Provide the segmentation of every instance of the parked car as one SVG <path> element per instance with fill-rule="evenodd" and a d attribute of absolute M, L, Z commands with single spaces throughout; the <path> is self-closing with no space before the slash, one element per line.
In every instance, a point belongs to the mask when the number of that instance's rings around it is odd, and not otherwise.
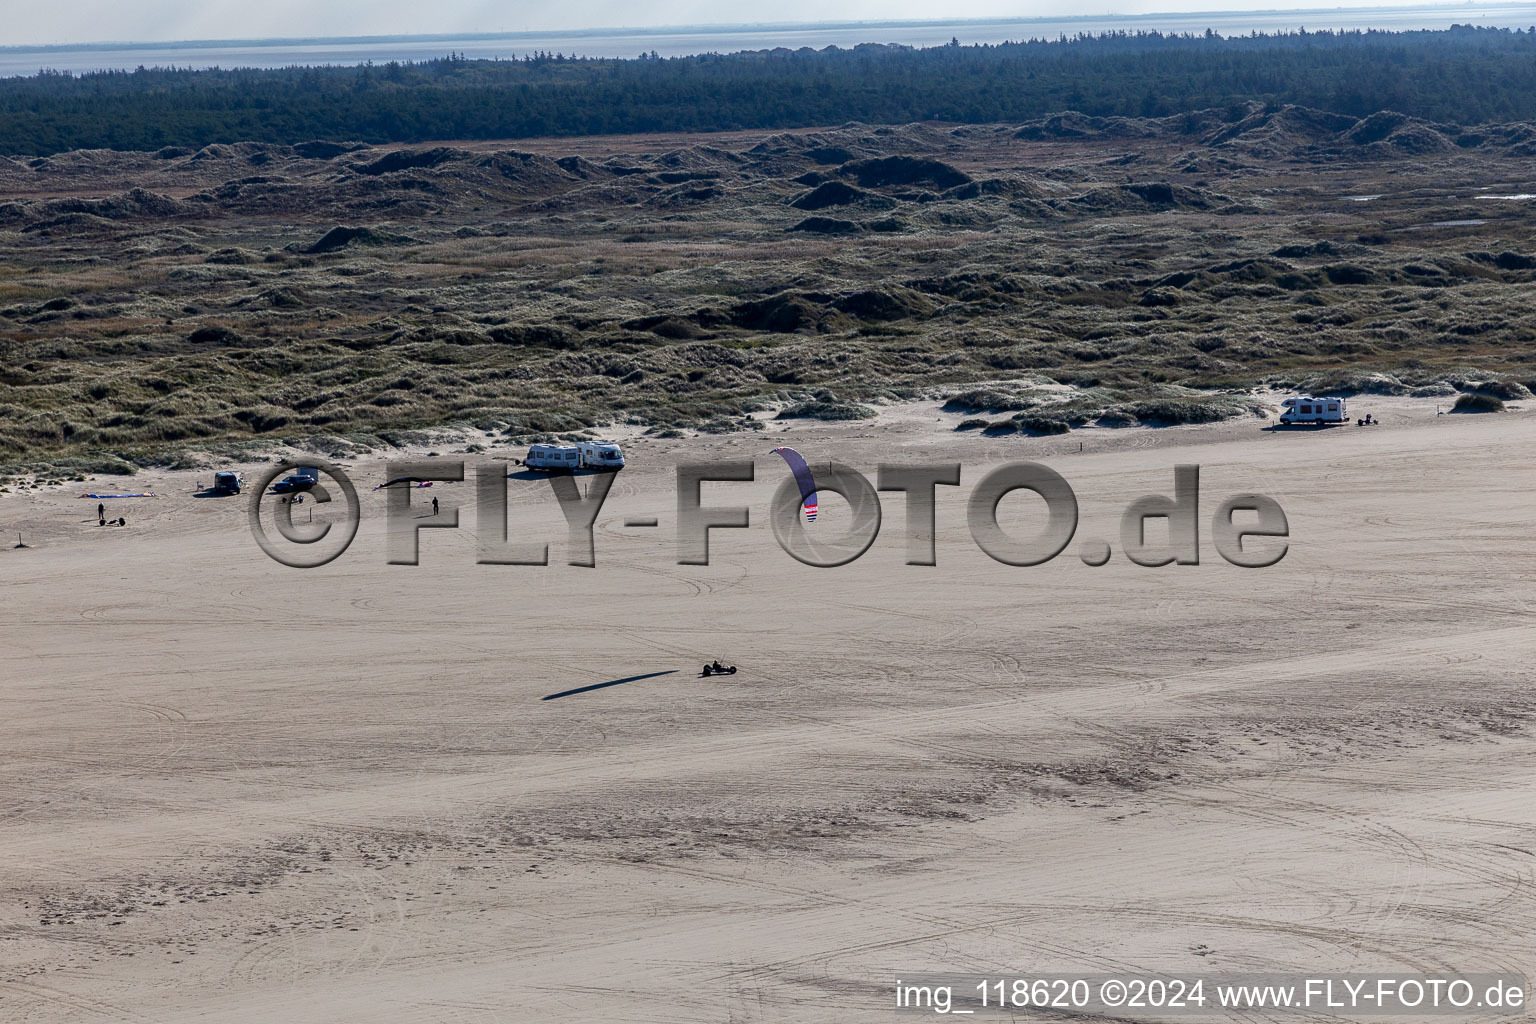
<path fill-rule="evenodd" d="M 242 474 L 232 471 L 219 471 L 214 474 L 212 491 L 217 494 L 240 494 L 244 481 Z"/>
<path fill-rule="evenodd" d="M 313 468 L 305 467 L 299 467 L 291 474 L 273 484 L 272 493 L 282 494 L 286 493 L 307 492 L 313 489 L 319 481 L 319 471 Z"/>

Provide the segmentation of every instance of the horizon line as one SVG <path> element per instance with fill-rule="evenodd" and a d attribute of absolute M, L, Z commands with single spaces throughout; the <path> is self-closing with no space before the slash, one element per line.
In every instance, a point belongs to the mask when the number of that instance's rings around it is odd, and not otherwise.
<path fill-rule="evenodd" d="M 127 50 L 174 47 L 202 49 L 233 46 L 266 47 L 301 44 L 348 44 L 507 40 L 564 37 L 698 35 L 729 30 L 740 34 L 767 33 L 781 30 L 924 27 L 1107 21 L 1144 21 L 1174 17 L 1221 17 L 1290 14 L 1298 15 L 1364 11 L 1396 12 L 1407 11 L 1518 9 L 1529 8 L 1536 16 L 1536 2 L 1480 2 L 1374 3 L 1363 2 L 1322 7 L 1269 8 L 1243 10 L 1184 11 L 1175 10 L 1138 14 L 1078 14 L 1055 16 L 918 19 L 846 20 L 805 22 L 710 23 L 674 25 L 532 30 L 505 32 L 405 33 L 356 36 L 321 36 L 170 40 L 106 40 L 87 42 L 0 45 L 0 54 L 107 49 Z"/>

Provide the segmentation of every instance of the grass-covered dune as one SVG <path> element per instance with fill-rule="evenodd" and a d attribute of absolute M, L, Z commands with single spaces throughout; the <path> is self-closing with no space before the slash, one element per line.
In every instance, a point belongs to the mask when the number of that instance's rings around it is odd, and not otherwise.
<path fill-rule="evenodd" d="M 330 435 L 369 435 L 462 421 L 518 438 L 628 420 L 656 428 L 742 429 L 753 411 L 840 417 L 894 398 L 952 398 L 1010 380 L 1049 380 L 1075 389 L 1074 404 L 1048 410 L 975 407 L 978 417 L 1035 432 L 1090 422 L 1182 422 L 1193 392 L 1228 392 L 1214 407 L 1241 414 L 1252 385 L 1523 397 L 1536 375 L 1531 200 L 1530 175 L 1531 125 L 1483 127 L 1474 145 L 1461 128 L 1384 111 L 1362 119 L 1299 108 L 1253 106 L 1146 120 L 1063 114 L 1017 124 L 864 126 L 779 134 L 581 139 L 523 147 L 466 143 L 419 147 L 247 143 L 145 152 L 81 151 L 0 163 L 0 463 L 84 459 L 124 465 L 178 445 Z"/>

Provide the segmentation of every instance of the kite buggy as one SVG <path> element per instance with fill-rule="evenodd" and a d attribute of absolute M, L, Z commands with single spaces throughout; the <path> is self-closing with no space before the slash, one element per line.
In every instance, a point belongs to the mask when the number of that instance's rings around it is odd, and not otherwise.
<path fill-rule="evenodd" d="M 707 677 L 714 675 L 736 674 L 737 670 L 737 666 L 725 666 L 717 659 L 711 663 L 703 665 L 702 676 Z"/>

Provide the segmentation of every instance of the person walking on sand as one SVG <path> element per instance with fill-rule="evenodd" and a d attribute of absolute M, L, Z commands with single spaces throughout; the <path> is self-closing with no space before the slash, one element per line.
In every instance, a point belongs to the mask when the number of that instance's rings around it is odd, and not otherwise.
<path fill-rule="evenodd" d="M 432 500 L 433 515 L 436 516 L 439 512 L 439 503 L 438 499 L 434 496 Z"/>
<path fill-rule="evenodd" d="M 98 517 L 101 521 L 105 519 L 105 507 L 104 502 L 98 502 Z"/>

